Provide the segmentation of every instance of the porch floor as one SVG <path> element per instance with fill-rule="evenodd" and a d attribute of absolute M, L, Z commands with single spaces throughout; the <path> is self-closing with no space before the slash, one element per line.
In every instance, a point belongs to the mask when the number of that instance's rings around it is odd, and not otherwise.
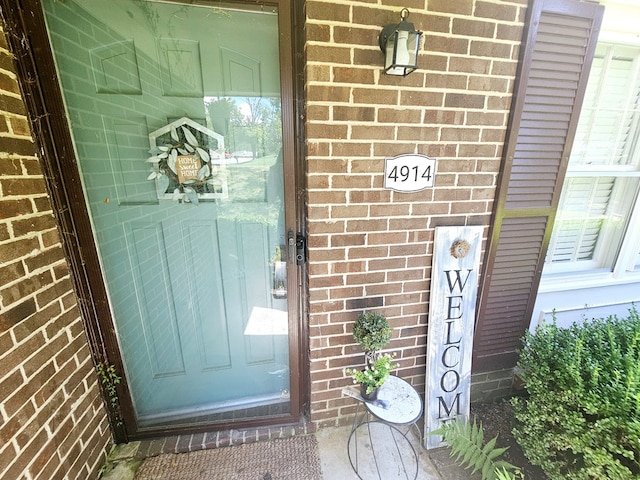
<path fill-rule="evenodd" d="M 315 435 L 317 441 L 323 480 L 359 480 L 358 476 L 353 470 L 347 452 L 347 445 L 352 426 L 322 428 L 314 433 L 298 433 Z M 145 457 L 160 454 L 167 439 L 127 443 L 117 446 L 111 454 L 108 461 L 109 469 L 103 473 L 100 480 L 135 480 L 135 472 L 142 463 Z M 469 473 L 456 466 L 450 458 L 448 450 L 442 449 L 428 451 L 422 448 L 417 434 L 412 432 L 408 436 L 418 455 L 418 467 L 417 480 L 466 480 L 470 478 Z M 383 480 L 391 478 L 405 478 L 397 475 L 397 465 L 384 459 L 384 456 L 379 464 L 380 476 Z M 362 474 L 365 480 L 376 477 L 366 472 Z"/>

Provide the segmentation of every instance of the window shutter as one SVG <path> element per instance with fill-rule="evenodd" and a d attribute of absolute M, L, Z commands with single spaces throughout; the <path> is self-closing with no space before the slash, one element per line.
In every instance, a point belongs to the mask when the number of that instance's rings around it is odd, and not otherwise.
<path fill-rule="evenodd" d="M 521 337 L 528 328 L 569 155 L 601 21 L 603 8 L 597 4 L 568 0 L 534 0 L 529 8 L 525 43 L 522 48 L 517 83 L 514 91 L 509 128 L 503 154 L 503 164 L 493 216 L 492 232 L 489 240 L 479 300 L 478 317 L 475 335 L 473 368 L 476 373 L 514 367 Z"/>

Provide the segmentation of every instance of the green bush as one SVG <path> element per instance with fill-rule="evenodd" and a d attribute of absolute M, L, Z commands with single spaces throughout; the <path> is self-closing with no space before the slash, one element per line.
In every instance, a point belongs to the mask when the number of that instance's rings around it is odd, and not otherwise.
<path fill-rule="evenodd" d="M 614 316 L 564 328 L 552 324 L 539 327 L 534 334 L 526 334 L 518 366 L 521 370 L 528 396 L 514 399 L 515 415 L 519 422 L 513 433 L 531 463 L 540 465 L 551 480 L 589 480 L 593 479 L 622 480 L 640 478 L 640 319 L 636 309 L 632 308 L 628 317 L 621 319 Z"/>
<path fill-rule="evenodd" d="M 384 315 L 376 312 L 364 312 L 359 315 L 354 323 L 353 330 L 353 336 L 355 340 L 365 352 L 372 352 L 380 350 L 388 344 L 392 336 L 392 329 Z"/>

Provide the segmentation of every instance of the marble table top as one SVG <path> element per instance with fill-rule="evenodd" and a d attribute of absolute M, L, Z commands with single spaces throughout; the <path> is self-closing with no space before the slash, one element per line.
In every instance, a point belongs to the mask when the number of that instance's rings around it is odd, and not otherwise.
<path fill-rule="evenodd" d="M 385 422 L 401 425 L 408 425 L 416 422 L 422 413 L 422 401 L 417 391 L 407 381 L 395 376 L 390 376 L 380 388 L 377 400 L 364 403 L 369 412 L 379 419 Z"/>

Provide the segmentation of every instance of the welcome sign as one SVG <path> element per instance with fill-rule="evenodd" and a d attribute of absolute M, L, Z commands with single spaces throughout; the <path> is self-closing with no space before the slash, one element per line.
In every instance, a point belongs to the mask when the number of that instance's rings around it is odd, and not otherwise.
<path fill-rule="evenodd" d="M 483 227 L 469 226 L 459 227 L 437 227 L 435 231 L 429 314 L 425 404 L 425 445 L 427 449 L 436 448 L 444 445 L 441 436 L 428 434 L 445 422 L 457 418 L 468 419 L 469 415 L 471 374 L 471 356 L 472 352 L 481 246 Z"/>

